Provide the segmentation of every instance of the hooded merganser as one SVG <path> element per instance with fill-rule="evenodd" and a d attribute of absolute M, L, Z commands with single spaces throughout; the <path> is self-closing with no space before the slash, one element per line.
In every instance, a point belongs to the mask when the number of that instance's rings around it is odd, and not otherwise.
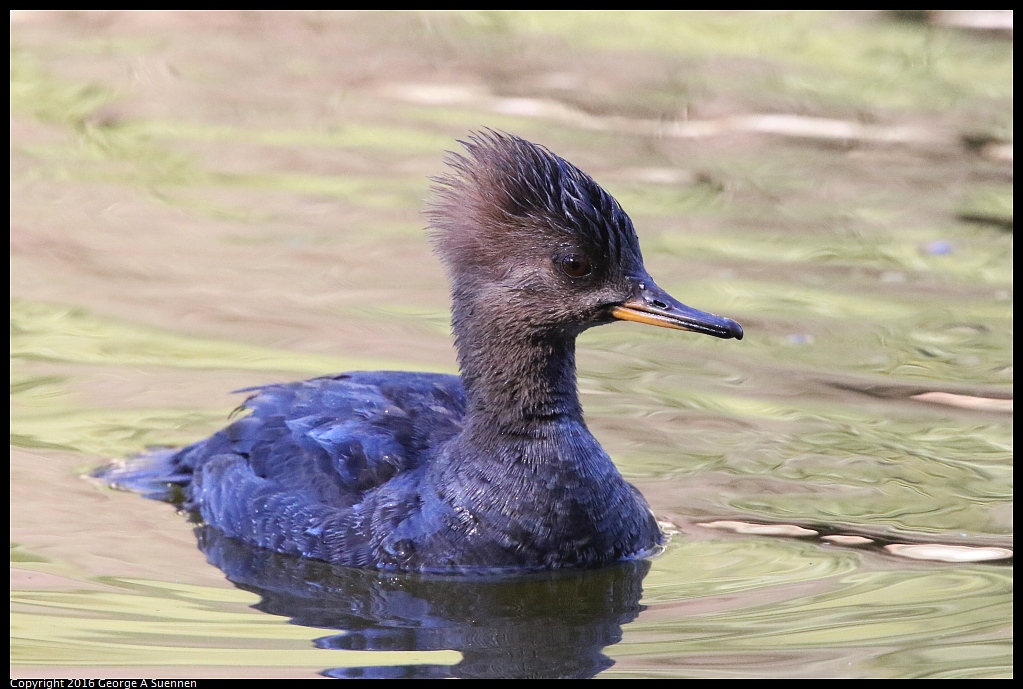
<path fill-rule="evenodd" d="M 357 372 L 257 388 L 244 405 L 252 413 L 207 439 L 162 457 L 169 482 L 183 486 L 184 506 L 227 535 L 264 548 L 347 566 L 414 571 L 484 571 L 596 566 L 652 553 L 664 538 L 642 494 L 625 481 L 584 422 L 576 385 L 575 340 L 586 329 L 621 319 L 741 340 L 743 333 L 737 322 L 685 306 L 660 289 L 645 271 L 633 223 L 614 199 L 584 172 L 543 147 L 508 134 L 486 131 L 463 141 L 466 154 L 449 156 L 450 174 L 435 180 L 436 200 L 428 211 L 432 238 L 452 282 L 452 321 L 461 376 L 403 372 Z"/>

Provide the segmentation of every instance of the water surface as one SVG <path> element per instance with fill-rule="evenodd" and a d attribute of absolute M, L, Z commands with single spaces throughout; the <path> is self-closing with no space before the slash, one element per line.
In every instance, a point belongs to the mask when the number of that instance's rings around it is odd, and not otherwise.
<path fill-rule="evenodd" d="M 1012 548 L 1012 41 L 873 14 L 28 14 L 11 15 L 11 676 L 139 676 L 490 675 L 988 677 L 1012 674 L 1012 561 L 962 563 L 908 559 L 878 546 L 891 543 Z M 743 323 L 742 343 L 622 323 L 590 331 L 579 340 L 580 383 L 588 424 L 674 535 L 665 552 L 648 563 L 608 571 L 480 583 L 378 577 L 236 550 L 163 505 L 82 478 L 98 466 L 152 446 L 186 444 L 219 429 L 240 400 L 232 389 L 353 369 L 456 370 L 447 321 L 447 285 L 421 228 L 429 182 L 459 138 L 488 125 L 540 142 L 585 169 L 617 197 L 636 222 L 648 268 L 660 285 L 685 302 Z M 787 525 L 871 537 L 877 547 L 846 547 L 811 536 L 742 535 L 701 525 L 715 520 Z"/>

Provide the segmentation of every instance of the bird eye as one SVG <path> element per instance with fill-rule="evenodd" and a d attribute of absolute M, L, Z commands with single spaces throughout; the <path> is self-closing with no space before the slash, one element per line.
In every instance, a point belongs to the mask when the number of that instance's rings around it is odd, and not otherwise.
<path fill-rule="evenodd" d="M 590 263 L 585 257 L 577 254 L 570 254 L 560 258 L 560 264 L 564 273 L 570 277 L 575 278 L 579 278 L 584 277 L 590 274 L 592 270 Z"/>

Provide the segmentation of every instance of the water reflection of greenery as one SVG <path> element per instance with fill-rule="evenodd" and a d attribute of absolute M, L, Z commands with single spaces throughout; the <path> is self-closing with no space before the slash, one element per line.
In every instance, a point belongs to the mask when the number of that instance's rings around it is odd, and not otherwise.
<path fill-rule="evenodd" d="M 591 170 L 622 200 L 640 229 L 648 265 L 664 286 L 695 305 L 736 317 L 748 327 L 741 349 L 637 328 L 603 328 L 583 337 L 580 356 L 587 414 L 628 476 L 682 485 L 688 480 L 744 480 L 741 491 L 709 495 L 714 512 L 877 526 L 899 531 L 995 538 L 1011 530 L 1012 418 L 830 390 L 836 382 L 862 390 L 879 382 L 1012 393 L 1012 175 L 977 158 L 965 163 L 955 140 L 939 153 L 867 146 L 833 150 L 808 142 L 735 147 L 648 141 L 469 107 L 388 102 L 382 113 L 375 95 L 346 85 L 343 127 L 293 126 L 288 109 L 244 125 L 212 121 L 202 113 L 137 117 L 112 107 L 136 97 L 122 83 L 68 76 L 67 62 L 158 55 L 170 38 L 76 35 L 50 44 L 19 39 L 12 24 L 11 77 L 12 126 L 23 118 L 65 135 L 25 144 L 12 138 L 12 154 L 28 166 L 12 172 L 12 181 L 118 188 L 185 213 L 190 222 L 229 221 L 231 250 L 296 241 L 359 247 L 410 241 L 425 255 L 416 220 L 426 175 L 400 167 L 412 155 L 434 163 L 455 138 L 482 122 L 543 140 L 568 142 L 593 156 L 681 171 L 680 183 L 637 183 L 615 169 Z M 597 118 L 700 116 L 708 95 L 753 112 L 796 111 L 882 122 L 923 119 L 940 129 L 1012 139 L 1012 46 L 863 15 L 661 14 L 470 14 L 430 16 L 428 42 L 476 63 L 493 94 L 557 99 Z M 846 671 L 843 649 L 864 649 L 856 671 L 879 675 L 978 676 L 1011 668 L 1011 643 L 1001 637 L 1011 614 L 1011 570 L 879 563 L 870 555 L 771 538 L 690 542 L 679 537 L 653 567 L 644 596 L 656 606 L 628 628 L 626 642 L 609 650 L 626 667 L 631 656 L 675 674 L 697 667 L 745 668 L 766 648 L 782 666 L 801 670 L 808 654 L 832 675 Z M 151 443 L 186 443 L 220 426 L 227 408 L 98 406 L 82 393 L 88 366 L 127 376 L 153 370 L 270 372 L 294 378 L 350 368 L 409 368 L 406 361 L 311 354 L 182 335 L 76 309 L 27 300 L 12 303 L 11 429 L 13 446 L 79 452 L 83 465 L 130 454 Z M 179 663 L 323 668 L 322 650 L 309 649 L 310 631 L 243 609 L 253 598 L 235 591 L 231 611 L 217 606 L 230 590 L 181 591 L 166 582 L 108 582 L 118 593 L 97 594 L 96 576 L 11 552 L 15 569 L 59 571 L 81 590 L 12 594 L 12 663 Z M 655 54 L 629 83 L 576 89 L 537 86 L 529 50 L 557 56 L 566 45 L 582 74 L 604 53 L 616 64 Z M 367 214 L 312 237 L 260 226 L 279 212 L 250 202 L 252 196 L 317 199 Z M 278 169 L 260 153 L 321 149 L 369 156 L 379 171 Z M 385 317 L 397 323 L 428 317 L 431 337 L 444 338 L 437 302 L 419 312 L 392 297 Z M 709 613 L 690 610 L 684 604 L 742 592 L 755 594 Z M 258 151 L 251 170 L 221 169 L 223 152 Z M 383 320 L 382 313 L 354 306 L 343 314 L 358 329 Z M 316 72 L 316 62 L 296 60 L 293 74 Z M 928 252 L 930 242 L 945 242 L 949 252 Z M 418 33 L 399 39 L 416 50 Z"/>

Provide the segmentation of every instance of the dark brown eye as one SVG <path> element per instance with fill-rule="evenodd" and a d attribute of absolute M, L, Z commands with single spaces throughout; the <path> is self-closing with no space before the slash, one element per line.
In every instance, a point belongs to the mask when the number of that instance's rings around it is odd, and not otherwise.
<path fill-rule="evenodd" d="M 573 278 L 579 278 L 584 277 L 590 274 L 592 269 L 588 260 L 583 256 L 576 254 L 570 254 L 560 258 L 560 265 L 565 274 Z"/>

